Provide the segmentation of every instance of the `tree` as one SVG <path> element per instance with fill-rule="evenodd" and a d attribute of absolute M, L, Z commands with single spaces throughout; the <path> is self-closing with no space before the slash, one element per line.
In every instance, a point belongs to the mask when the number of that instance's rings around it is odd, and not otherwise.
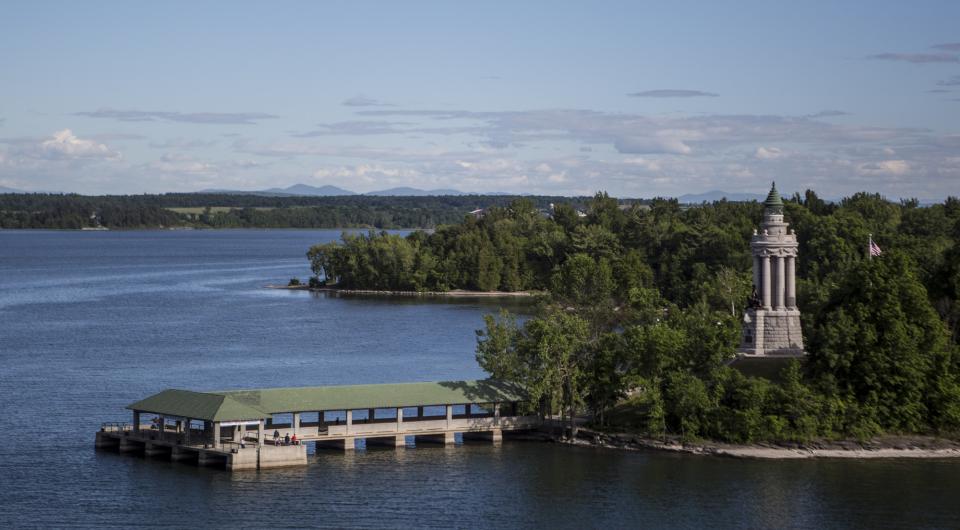
<path fill-rule="evenodd" d="M 950 406 L 940 401 L 951 387 L 949 364 L 950 353 L 945 328 L 928 300 L 926 290 L 920 283 L 908 258 L 897 251 L 888 251 L 884 256 L 871 260 L 864 260 L 845 271 L 840 284 L 818 316 L 810 335 L 810 367 L 814 377 L 820 379 L 823 386 L 841 398 L 859 405 L 865 421 L 876 424 L 879 428 L 915 432 L 935 422 Z"/>
<path fill-rule="evenodd" d="M 579 253 L 571 256 L 558 269 L 553 275 L 551 286 L 551 293 L 560 300 L 566 303 L 585 307 L 589 307 L 604 303 L 612 297 L 615 284 L 613 278 L 613 272 L 609 260 L 602 258 L 596 260 L 587 254 Z"/>
<path fill-rule="evenodd" d="M 485 317 L 485 330 L 478 330 L 477 360 L 481 367 L 496 377 L 519 384 L 527 390 L 530 401 L 544 405 L 562 403 L 563 414 L 569 417 L 571 434 L 576 435 L 576 407 L 582 403 L 582 383 L 585 352 L 589 332 L 587 322 L 577 316 L 555 308 L 539 318 L 528 320 L 521 328 L 517 328 L 515 321 L 507 313 L 501 313 L 500 318 Z"/>

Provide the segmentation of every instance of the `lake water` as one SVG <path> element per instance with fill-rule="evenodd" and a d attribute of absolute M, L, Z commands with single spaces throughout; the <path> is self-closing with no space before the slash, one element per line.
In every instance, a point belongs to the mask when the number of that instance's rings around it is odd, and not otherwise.
<path fill-rule="evenodd" d="M 331 297 L 262 288 L 310 275 L 304 253 L 310 244 L 337 239 L 339 231 L 89 232 L 0 231 L 0 424 L 6 436 L 0 446 L 0 527 L 141 526 L 248 528 L 307 526 L 347 527 L 778 528 L 960 528 L 960 463 L 953 461 L 760 461 L 573 448 L 531 442 L 365 451 L 311 455 L 311 465 L 298 469 L 235 473 L 93 450 L 93 433 L 103 421 L 130 421 L 124 405 L 165 388 L 210 389 L 440 380 L 483 377 L 474 360 L 475 331 L 484 313 L 498 310 L 495 302 Z"/>

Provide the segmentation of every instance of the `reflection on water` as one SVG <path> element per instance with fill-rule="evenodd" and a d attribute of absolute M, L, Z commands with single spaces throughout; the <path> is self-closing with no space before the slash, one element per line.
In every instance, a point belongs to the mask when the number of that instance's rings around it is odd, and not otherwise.
<path fill-rule="evenodd" d="M 233 474 L 180 463 L 93 451 L 93 432 L 101 421 L 128 420 L 124 405 L 167 387 L 203 389 L 415 381 L 482 377 L 474 359 L 474 330 L 482 326 L 481 314 L 499 309 L 499 301 L 327 296 L 262 289 L 264 285 L 310 275 L 304 253 L 309 245 L 338 238 L 340 231 L 32 232 L 1 231 L 0 240 L 0 414 L 7 437 L 0 450 L 0 526 L 167 526 L 208 525 L 234 528 L 280 526 L 439 527 L 767 527 L 788 528 L 955 527 L 960 513 L 954 499 L 960 488 L 960 465 L 952 461 L 796 461 L 770 462 L 572 448 L 532 442 L 360 450 L 352 453 L 318 452 L 309 467 Z"/>

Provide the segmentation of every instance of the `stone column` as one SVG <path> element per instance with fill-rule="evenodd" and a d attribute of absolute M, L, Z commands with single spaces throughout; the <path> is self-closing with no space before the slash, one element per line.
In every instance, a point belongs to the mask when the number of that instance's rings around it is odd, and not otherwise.
<path fill-rule="evenodd" d="M 771 310 L 771 299 L 770 256 L 761 256 L 762 264 L 762 299 L 763 309 L 767 310 Z"/>
<path fill-rule="evenodd" d="M 220 435 L 221 427 L 220 422 L 213 422 L 213 440 L 214 448 L 217 448 L 220 444 Z"/>
<path fill-rule="evenodd" d="M 397 406 L 396 410 L 396 414 L 397 432 L 402 432 L 403 426 L 403 408 Z"/>
<path fill-rule="evenodd" d="M 453 420 L 453 406 L 448 404 L 447 406 L 446 404 L 446 425 L 448 429 L 450 428 L 452 420 Z"/>
<path fill-rule="evenodd" d="M 133 425 L 132 429 L 135 433 L 140 431 L 140 411 L 133 411 Z"/>
<path fill-rule="evenodd" d="M 264 442 L 265 428 L 265 422 L 262 418 L 258 423 L 257 440 L 257 444 L 262 446 Z"/>
<path fill-rule="evenodd" d="M 762 265 L 760 256 L 754 254 L 753 259 L 753 286 L 758 292 L 762 289 L 761 284 L 761 269 Z"/>
<path fill-rule="evenodd" d="M 786 307 L 789 309 L 796 309 L 795 271 L 795 256 L 788 256 L 786 259 Z"/>
<path fill-rule="evenodd" d="M 243 441 L 244 430 L 244 426 L 242 425 L 237 425 L 236 427 L 235 436 L 235 441 L 239 443 Z"/>
<path fill-rule="evenodd" d="M 495 403 L 494 406 L 494 423 L 495 425 L 499 425 L 500 421 L 500 403 Z"/>
<path fill-rule="evenodd" d="M 300 422 L 300 413 L 294 412 L 296 413 L 292 413 L 292 434 L 297 435 Z"/>
<path fill-rule="evenodd" d="M 782 256 L 776 258 L 777 272 L 776 307 L 777 310 L 785 310 L 785 260 Z"/>
<path fill-rule="evenodd" d="M 190 439 L 190 426 L 191 418 L 185 418 L 182 420 L 183 430 L 183 445 L 189 445 Z"/>
<path fill-rule="evenodd" d="M 346 419 L 346 427 L 345 429 L 347 434 L 351 433 L 352 427 L 352 423 L 353 419 L 352 410 L 347 410 L 345 411 Z"/>

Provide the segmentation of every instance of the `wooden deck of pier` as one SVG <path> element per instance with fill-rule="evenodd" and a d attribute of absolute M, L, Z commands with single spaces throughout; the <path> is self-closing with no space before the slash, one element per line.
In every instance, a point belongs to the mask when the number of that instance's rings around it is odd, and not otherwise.
<path fill-rule="evenodd" d="M 365 440 L 367 445 L 406 447 L 407 437 L 413 437 L 417 443 L 453 444 L 456 432 L 467 438 L 480 438 L 500 443 L 503 431 L 533 430 L 542 424 L 538 416 L 517 414 L 525 397 L 515 386 L 492 380 L 443 382 L 261 389 L 206 392 L 169 389 L 129 405 L 133 415 L 131 423 L 104 424 L 96 436 L 97 447 L 169 457 L 174 460 L 190 460 L 202 465 L 215 464 L 230 470 L 259 469 L 307 464 L 306 444 L 352 451 L 357 440 Z M 284 443 L 287 437 L 296 438 L 297 443 Z"/>

